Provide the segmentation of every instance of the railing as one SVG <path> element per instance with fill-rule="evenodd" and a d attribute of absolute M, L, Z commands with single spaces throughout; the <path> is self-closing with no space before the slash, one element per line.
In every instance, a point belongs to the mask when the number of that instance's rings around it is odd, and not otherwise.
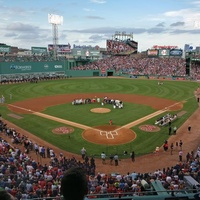
<path fill-rule="evenodd" d="M 119 193 L 115 193 L 95 194 L 90 194 L 86 195 L 84 200 L 94 199 L 97 200 L 116 200 L 120 199 L 127 200 L 164 200 L 168 199 L 179 200 L 185 200 L 189 199 L 194 200 L 194 196 L 196 193 L 195 194 L 193 190 L 166 190 L 162 191 L 148 190 L 150 191 L 139 192 Z M 55 197 L 43 197 L 35 198 L 25 197 L 21 197 L 20 200 L 65 200 L 63 196 L 62 195 L 58 195 Z"/>

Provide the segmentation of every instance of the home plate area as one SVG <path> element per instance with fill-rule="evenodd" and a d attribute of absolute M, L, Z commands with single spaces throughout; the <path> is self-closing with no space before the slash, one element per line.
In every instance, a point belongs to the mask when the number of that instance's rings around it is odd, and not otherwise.
<path fill-rule="evenodd" d="M 123 144 L 128 143 L 132 141 L 136 138 L 136 136 L 135 132 L 130 129 L 118 126 L 112 125 L 103 125 L 101 126 L 96 126 L 86 130 L 82 133 L 82 137 L 89 142 L 97 144 L 110 145 Z"/>

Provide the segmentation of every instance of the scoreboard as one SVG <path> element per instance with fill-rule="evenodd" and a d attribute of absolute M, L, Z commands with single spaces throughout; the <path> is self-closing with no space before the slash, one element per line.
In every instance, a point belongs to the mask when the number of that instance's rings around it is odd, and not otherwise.
<path fill-rule="evenodd" d="M 92 48 L 73 48 L 72 51 L 72 55 L 75 57 L 84 57 L 82 58 L 87 57 L 99 57 L 97 58 L 101 57 L 101 55 L 100 50 Z"/>

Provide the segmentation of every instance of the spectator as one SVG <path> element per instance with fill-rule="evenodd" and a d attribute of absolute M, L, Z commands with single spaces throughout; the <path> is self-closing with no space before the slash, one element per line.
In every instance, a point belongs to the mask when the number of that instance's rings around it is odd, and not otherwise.
<path fill-rule="evenodd" d="M 183 143 L 181 139 L 179 142 L 180 151 L 181 150 L 182 150 Z"/>
<path fill-rule="evenodd" d="M 189 125 L 188 128 L 188 133 L 192 132 L 191 131 L 191 125 Z"/>
<path fill-rule="evenodd" d="M 167 131 L 169 131 L 169 135 L 171 135 L 172 128 L 173 127 L 169 126 L 169 130 Z M 170 123 L 171 123 L 171 122 L 170 121 Z"/>
<path fill-rule="evenodd" d="M 0 199 L 3 200 L 15 200 L 15 198 L 8 192 L 4 190 L 0 191 Z"/>
<path fill-rule="evenodd" d="M 182 162 L 182 159 L 183 153 L 181 149 L 179 152 L 179 161 Z"/>
<path fill-rule="evenodd" d="M 135 162 L 135 153 L 136 152 L 132 151 L 130 157 L 131 155 L 131 161 L 134 162 Z"/>
<path fill-rule="evenodd" d="M 82 159 L 84 160 L 85 158 L 86 153 L 86 149 L 83 147 L 81 150 Z"/>
<path fill-rule="evenodd" d="M 174 126 L 173 131 L 174 134 L 176 134 L 177 128 L 178 127 Z"/>
<path fill-rule="evenodd" d="M 102 164 L 106 164 L 105 159 L 106 159 L 106 155 L 103 151 L 101 154 Z"/>
<path fill-rule="evenodd" d="M 119 162 L 119 158 L 117 154 L 115 154 L 114 157 L 115 166 L 118 166 Z"/>
<path fill-rule="evenodd" d="M 86 178 L 86 174 L 84 172 L 81 168 L 76 168 L 72 167 L 74 168 L 69 169 L 64 175 L 61 181 L 61 194 L 64 196 L 65 200 L 83 200 L 85 195 L 88 193 L 88 183 Z"/>

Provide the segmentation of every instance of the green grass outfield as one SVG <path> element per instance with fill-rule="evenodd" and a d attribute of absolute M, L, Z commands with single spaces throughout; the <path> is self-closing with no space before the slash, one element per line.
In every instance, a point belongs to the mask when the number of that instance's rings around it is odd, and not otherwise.
<path fill-rule="evenodd" d="M 108 78 L 84 78 L 78 79 L 66 79 L 40 82 L 36 84 L 32 83 L 15 84 L 7 85 L 0 85 L 0 95 L 4 95 L 6 99 L 6 103 L 12 104 L 14 102 L 44 96 L 50 96 L 60 94 L 65 94 L 88 93 L 88 98 L 94 93 L 141 94 L 147 96 L 154 96 L 179 101 L 186 101 L 182 110 L 186 111 L 186 113 L 172 124 L 180 127 L 197 108 L 197 102 L 194 96 L 194 91 L 198 88 L 199 84 L 197 82 L 181 81 L 169 81 L 165 80 L 163 85 L 158 85 L 156 80 L 142 80 L 130 79 Z M 79 154 L 82 147 L 85 147 L 89 155 L 99 156 L 103 150 L 107 155 L 111 153 L 117 153 L 121 156 L 125 150 L 129 153 L 133 150 L 136 152 L 136 155 L 143 155 L 154 151 L 156 146 L 161 146 L 164 140 L 168 138 L 168 127 L 162 127 L 160 131 L 152 133 L 142 131 L 138 128 L 139 124 L 131 129 L 136 132 L 137 138 L 133 141 L 127 144 L 110 146 L 106 145 L 95 145 L 82 139 L 81 135 L 82 130 L 77 128 L 76 127 L 69 140 L 68 135 L 54 135 L 51 130 L 61 126 L 67 126 L 63 124 L 29 114 L 19 114 L 24 118 L 20 119 L 16 119 L 7 115 L 11 113 L 5 105 L 0 105 L 0 112 L 4 119 L 8 120 L 24 129 L 64 150 Z M 124 109 L 112 109 L 111 113 L 99 114 L 89 112 L 90 108 L 99 107 L 99 105 L 93 104 L 73 106 L 70 103 L 47 108 L 44 113 L 64 119 L 80 123 L 85 125 L 92 126 L 107 124 L 109 119 L 112 119 L 116 125 L 123 125 L 147 115 L 156 111 L 152 108 L 147 106 L 128 103 L 124 102 Z M 143 123 L 144 124 L 154 124 L 155 120 L 158 116 Z M 12 94 L 12 100 L 8 99 L 10 94 Z M 106 105 L 107 107 L 111 107 L 110 105 Z"/>

